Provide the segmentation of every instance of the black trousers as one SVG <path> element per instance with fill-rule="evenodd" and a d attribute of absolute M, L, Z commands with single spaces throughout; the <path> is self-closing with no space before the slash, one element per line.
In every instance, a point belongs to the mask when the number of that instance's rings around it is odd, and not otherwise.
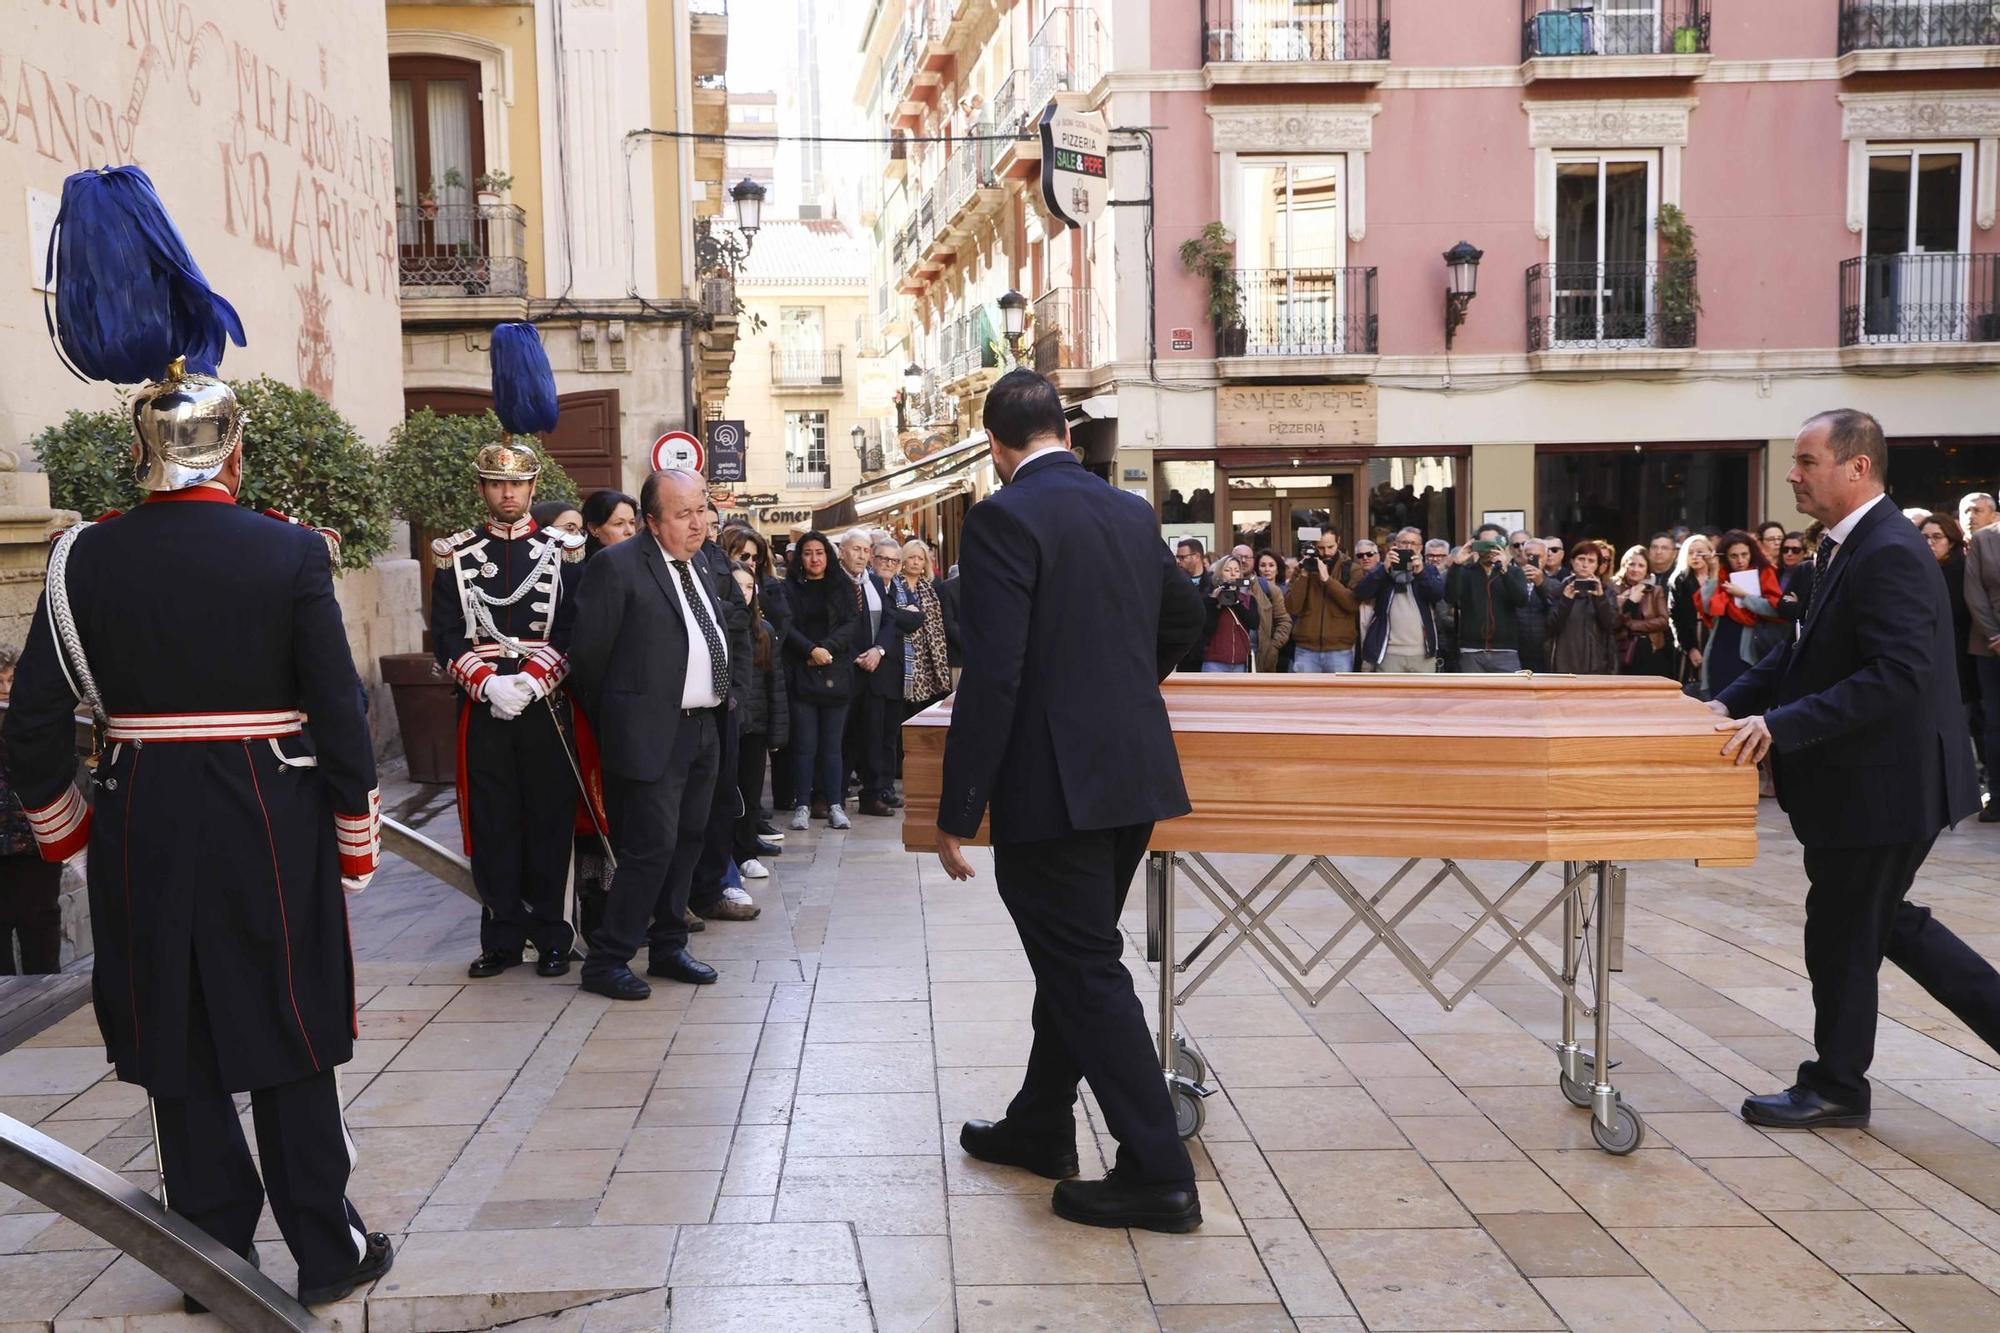
<path fill-rule="evenodd" d="M 2000 1050 L 2000 973 L 1923 908 L 1904 899 L 1934 840 L 1929 838 L 1914 843 L 1870 848 L 1805 848 L 1804 863 L 1810 882 L 1806 905 L 1805 958 L 1815 1005 L 1815 1058 L 1800 1064 L 1797 1084 L 1836 1102 L 1865 1109 L 1871 1104 L 1866 1071 L 1873 1059 L 1878 1011 L 1878 972 L 1886 956 L 1990 1045 Z"/>
<path fill-rule="evenodd" d="M 15 974 L 14 943 L 18 936 L 21 957 L 20 971 L 25 974 L 48 974 L 60 971 L 61 918 L 59 902 L 62 864 L 43 861 L 32 851 L 24 855 L 0 858 L 0 975 Z"/>
<path fill-rule="evenodd" d="M 642 941 L 656 959 L 684 948 L 689 940 L 685 920 L 690 885 L 702 850 L 721 755 L 717 710 L 711 708 L 681 718 L 663 776 L 658 781 L 640 782 L 605 774 L 606 799 L 617 865 L 604 911 L 583 966 L 584 975 L 601 975 L 631 963 Z"/>
<path fill-rule="evenodd" d="M 718 759 L 710 806 L 704 826 L 702 847 L 690 883 L 689 904 L 697 908 L 713 905 L 723 897 L 723 881 L 735 849 L 735 833 L 740 804 L 735 779 L 739 747 L 736 712 L 726 706 L 718 711 Z"/>
<path fill-rule="evenodd" d="M 735 779 L 741 809 L 734 826 L 734 855 L 739 864 L 757 856 L 758 830 L 768 755 L 767 737 L 761 734 L 739 735 Z"/>
<path fill-rule="evenodd" d="M 529 941 L 543 954 L 569 948 L 574 934 L 563 913 L 579 791 L 548 703 L 538 701 L 513 720 L 495 719 L 486 704 L 473 702 L 467 722 L 465 752 L 473 879 L 484 908 L 481 924 L 481 951 L 518 955 Z"/>
<path fill-rule="evenodd" d="M 899 728 L 903 718 L 903 702 L 900 696 L 890 697 L 875 692 L 870 681 L 861 680 L 861 693 L 854 703 L 849 727 L 848 746 L 852 768 L 859 779 L 862 800 L 893 794 L 897 772 L 897 747 Z"/>
<path fill-rule="evenodd" d="M 1180 1138 L 1153 1039 L 1122 956 L 1124 940 L 1117 921 L 1153 828 L 1150 824 L 1078 833 L 1047 841 L 997 845 L 993 855 L 1000 894 L 1014 921 L 1037 983 L 1033 1011 L 1034 1038 L 1022 1087 L 1007 1110 L 1007 1120 L 1026 1132 L 1072 1142 L 1078 1080 L 1087 1080 L 1119 1145 L 1116 1162 L 1122 1176 L 1143 1182 L 1185 1185 L 1193 1183 L 1192 1163 Z"/>
<path fill-rule="evenodd" d="M 325 1285 L 349 1271 L 365 1257 L 365 1225 L 345 1194 L 356 1151 L 344 1125 L 335 1070 L 329 1069 L 290 1083 L 253 1090 L 251 1098 L 262 1180 L 247 1147 L 232 1094 L 223 1088 L 197 965 L 189 1009 L 187 1094 L 154 1101 L 168 1206 L 240 1255 L 249 1251 L 267 1193 L 275 1221 L 297 1263 L 300 1286 Z"/>

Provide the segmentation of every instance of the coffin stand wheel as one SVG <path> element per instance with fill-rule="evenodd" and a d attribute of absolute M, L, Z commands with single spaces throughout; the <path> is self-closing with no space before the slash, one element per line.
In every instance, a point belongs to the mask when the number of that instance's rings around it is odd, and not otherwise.
<path fill-rule="evenodd" d="M 1169 1087 L 1175 1113 L 1178 1136 L 1184 1140 L 1196 1137 L 1206 1120 L 1202 1097 L 1174 1083 Z"/>
<path fill-rule="evenodd" d="M 1591 1126 L 1592 1137 L 1602 1150 L 1614 1155 L 1626 1155 L 1638 1148 L 1644 1139 L 1644 1125 L 1639 1113 L 1621 1102 L 1616 1105 L 1613 1126 L 1608 1129 L 1593 1116 Z"/>

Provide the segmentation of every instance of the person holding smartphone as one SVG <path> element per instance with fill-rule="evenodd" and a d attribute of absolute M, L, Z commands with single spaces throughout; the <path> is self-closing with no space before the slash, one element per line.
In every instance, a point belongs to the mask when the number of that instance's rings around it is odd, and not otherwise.
<path fill-rule="evenodd" d="M 1549 646 L 1551 670 L 1574 674 L 1615 674 L 1617 669 L 1617 631 L 1619 614 L 1614 596 L 1608 592 L 1604 577 L 1614 557 L 1608 544 L 1594 539 L 1576 541 L 1569 559 L 1570 576 L 1550 599 Z"/>

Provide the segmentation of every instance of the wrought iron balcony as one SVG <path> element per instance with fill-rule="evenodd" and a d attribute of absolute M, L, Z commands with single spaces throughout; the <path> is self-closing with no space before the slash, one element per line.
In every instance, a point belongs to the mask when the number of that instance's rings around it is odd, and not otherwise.
<path fill-rule="evenodd" d="M 1292 355 L 1315 356 L 1372 355 L 1378 353 L 1377 271 L 1374 267 L 1314 268 L 1238 270 L 1236 275 L 1244 321 L 1241 330 L 1223 330 L 1218 337 L 1218 355 Z M 1240 334 L 1241 350 L 1229 345 L 1238 339 L 1231 334 Z"/>
<path fill-rule="evenodd" d="M 826 468 L 807 470 L 793 470 L 788 467 L 784 479 L 784 489 L 789 490 L 825 490 L 830 488 L 830 471 Z"/>
<path fill-rule="evenodd" d="M 1107 350 L 1104 332 L 1099 325 L 1098 308 L 1090 288 L 1056 288 L 1035 299 L 1033 307 L 1033 365 L 1038 374 L 1050 375 L 1060 371 L 1086 369 L 1095 366 Z"/>
<path fill-rule="evenodd" d="M 1853 52 L 2000 45 L 2000 6 L 1989 0 L 1842 0 L 1839 15 L 1838 52 L 1843 55 Z"/>
<path fill-rule="evenodd" d="M 1203 0 L 1204 60 L 1209 63 L 1381 61 L 1390 56 L 1388 0 Z"/>
<path fill-rule="evenodd" d="M 1528 348 L 1530 352 L 1695 347 L 1697 326 L 1697 272 L 1695 260 L 1546 263 L 1527 269 Z"/>
<path fill-rule="evenodd" d="M 842 384 L 842 349 L 838 347 L 812 348 L 774 346 L 771 350 L 771 383 L 774 388 L 808 389 L 837 388 Z"/>
<path fill-rule="evenodd" d="M 1850 259 L 1841 264 L 1842 345 L 1980 342 L 2000 342 L 2000 254 L 1935 253 L 1878 255 Z"/>
<path fill-rule="evenodd" d="M 447 298 L 470 296 L 526 296 L 525 213 L 519 206 L 476 204 L 397 205 L 397 233 L 399 252 L 399 281 L 404 299 Z"/>
<path fill-rule="evenodd" d="M 1023 69 L 1015 69 L 1002 82 L 991 100 L 990 107 L 991 133 L 1018 136 L 1026 133 L 1032 128 L 1030 120 L 1031 111 L 1027 103 L 1029 72 Z"/>
<path fill-rule="evenodd" d="M 1523 59 L 1593 56 L 1697 55 L 1710 53 L 1711 6 L 1708 0 L 1523 0 Z"/>

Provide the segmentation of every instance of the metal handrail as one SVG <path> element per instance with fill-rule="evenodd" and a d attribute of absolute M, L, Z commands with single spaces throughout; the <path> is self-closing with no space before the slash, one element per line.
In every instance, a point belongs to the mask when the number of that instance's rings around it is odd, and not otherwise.
<path fill-rule="evenodd" d="M 1522 60 L 1551 57 L 1708 54 L 1711 50 L 1711 0 L 1523 0 Z"/>
<path fill-rule="evenodd" d="M 1534 265 L 1526 271 L 1528 349 L 1532 352 L 1560 349 L 1685 348 L 1695 347 L 1699 306 L 1696 260 L 1681 259 L 1656 261 L 1566 261 Z"/>
<path fill-rule="evenodd" d="M 0 1114 L 0 1182 L 85 1228 L 203 1305 L 233 1328 L 245 1330 L 292 1330 L 298 1333 L 326 1333 L 326 1325 L 264 1274 L 195 1225 L 113 1171 L 15 1119 Z"/>
<path fill-rule="evenodd" d="M 1855 51 L 1942 48 L 2000 44 L 2000 7 L 1991 0 L 1930 0 L 1926 3 L 1886 3 L 1882 0 L 1841 0 L 1837 50 L 1844 55 Z"/>
<path fill-rule="evenodd" d="M 1288 269 L 1242 269 L 1235 273 L 1243 311 L 1244 355 L 1373 355 L 1378 352 L 1379 326 L 1376 298 L 1376 267 L 1300 267 Z"/>
<path fill-rule="evenodd" d="M 1871 255 L 1844 260 L 1841 265 L 1841 344 L 2000 342 L 2000 254 L 1944 253 Z"/>
<path fill-rule="evenodd" d="M 1387 60 L 1390 55 L 1389 0 L 1345 0 L 1338 8 L 1325 4 L 1310 9 L 1276 6 L 1255 0 L 1204 0 L 1202 16 L 1204 63 L 1322 62 Z"/>

